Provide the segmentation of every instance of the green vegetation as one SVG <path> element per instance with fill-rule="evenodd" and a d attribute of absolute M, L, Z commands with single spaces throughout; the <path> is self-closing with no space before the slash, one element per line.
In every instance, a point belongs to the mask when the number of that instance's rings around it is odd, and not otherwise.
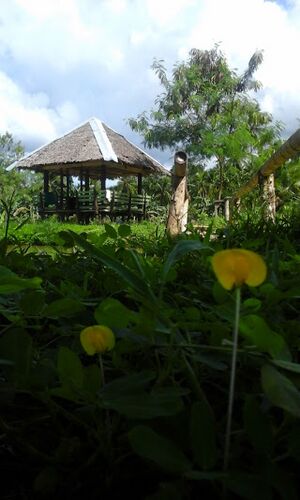
<path fill-rule="evenodd" d="M 38 221 L 34 207 L 41 180 L 5 171 L 5 167 L 23 151 L 9 133 L 0 137 L 0 223 L 0 460 L 2 473 L 1 496 L 8 499 L 111 499 L 125 497 L 134 500 L 190 500 L 199 499 L 295 500 L 299 499 L 300 423 L 299 305 L 300 285 L 299 169 L 297 160 L 277 174 L 279 212 L 275 224 L 262 221 L 258 194 L 248 195 L 240 213 L 228 225 L 222 217 L 211 218 L 211 205 L 216 198 L 231 194 L 273 151 L 279 142 L 279 128 L 247 93 L 259 85 L 251 78 L 262 58 L 259 52 L 251 58 L 248 69 L 239 77 L 230 68 L 217 47 L 210 51 L 192 51 L 188 61 L 177 65 L 170 80 L 161 61 L 154 64 L 165 93 L 157 99 L 157 109 L 130 121 L 132 127 L 142 133 L 148 146 L 185 148 L 190 157 L 189 184 L 191 199 L 190 220 L 187 233 L 172 241 L 164 231 L 170 193 L 169 179 L 146 179 L 144 186 L 153 199 L 152 222 L 124 224 L 90 224 L 60 223 L 54 218 Z M 115 189 L 134 192 L 130 178 Z M 226 267 L 219 258 L 223 249 L 243 249 L 227 252 Z M 210 171 L 203 168 L 206 160 L 214 163 Z"/>
<path fill-rule="evenodd" d="M 159 79 L 164 92 L 155 99 L 155 107 L 149 112 L 142 113 L 136 119 L 130 118 L 129 123 L 132 128 L 142 134 L 146 147 L 182 149 L 188 153 L 191 165 L 190 171 L 191 199 L 202 198 L 202 206 L 205 199 L 212 200 L 233 195 L 235 189 L 248 178 L 252 172 L 257 170 L 270 155 L 279 142 L 279 136 L 282 126 L 278 123 L 273 123 L 272 116 L 262 111 L 250 91 L 257 91 L 261 86 L 259 82 L 253 79 L 253 75 L 263 59 L 262 52 L 258 51 L 251 57 L 247 69 L 240 75 L 230 68 L 226 59 L 217 46 L 210 50 L 191 49 L 188 61 L 176 63 L 170 78 L 163 61 L 154 61 L 153 68 Z M 208 172 L 203 169 L 209 159 L 211 168 Z"/>
<path fill-rule="evenodd" d="M 296 499 L 299 462 L 300 406 L 298 353 L 299 349 L 299 233 L 293 225 L 264 226 L 264 230 L 249 221 L 224 228 L 210 241 L 195 233 L 172 242 L 165 237 L 162 228 L 151 225 L 64 226 L 56 233 L 57 223 L 46 222 L 9 232 L 20 236 L 18 241 L 2 239 L 0 263 L 1 319 L 0 353 L 1 367 L 1 461 L 3 473 L 2 492 L 4 498 L 84 498 L 118 498 L 120 491 L 134 499 L 163 499 L 222 498 L 226 491 L 228 498 Z M 255 289 L 243 285 L 237 359 L 237 376 L 228 471 L 223 470 L 224 445 L 235 305 L 234 292 L 224 290 L 213 275 L 210 260 L 217 250 L 235 246 L 256 251 L 264 257 L 268 270 L 267 280 Z M 80 332 L 85 328 L 97 324 L 112 328 L 116 339 L 115 349 L 103 354 L 100 366 L 97 355 L 87 356 L 80 344 Z M 41 252 L 30 253 L 34 226 L 40 243 Z"/>

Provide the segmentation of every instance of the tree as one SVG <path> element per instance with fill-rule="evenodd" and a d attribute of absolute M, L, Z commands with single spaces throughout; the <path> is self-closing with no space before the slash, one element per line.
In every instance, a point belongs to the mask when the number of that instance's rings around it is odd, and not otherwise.
<path fill-rule="evenodd" d="M 262 52 L 258 51 L 251 57 L 247 69 L 239 76 L 228 67 L 227 59 L 216 45 L 213 49 L 204 51 L 196 49 L 190 51 L 188 60 L 175 65 L 171 78 L 167 76 L 167 71 L 162 60 L 155 60 L 152 67 L 156 73 L 164 90 L 156 99 L 154 108 L 148 113 L 144 112 L 136 118 L 130 118 L 129 123 L 132 129 L 144 135 L 144 146 L 164 149 L 169 148 L 186 150 L 190 158 L 190 164 L 205 166 L 209 159 L 217 175 L 215 182 L 214 196 L 221 199 L 224 194 L 230 195 L 235 182 L 241 183 L 250 172 L 273 151 L 274 145 L 278 140 L 281 127 L 279 123 L 273 123 L 271 115 L 261 111 L 258 102 L 249 95 L 249 91 L 257 91 L 260 87 L 260 83 L 253 79 L 253 75 L 263 58 Z"/>
<path fill-rule="evenodd" d="M 7 132 L 2 135 L 0 133 L 0 198 L 2 206 L 7 205 L 15 208 L 19 205 L 27 206 L 32 204 L 33 198 L 41 186 L 41 178 L 37 175 L 33 175 L 28 172 L 21 172 L 17 170 L 7 171 L 6 168 L 15 161 L 19 159 L 24 153 L 24 148 L 20 141 L 15 141 L 11 133 Z"/>

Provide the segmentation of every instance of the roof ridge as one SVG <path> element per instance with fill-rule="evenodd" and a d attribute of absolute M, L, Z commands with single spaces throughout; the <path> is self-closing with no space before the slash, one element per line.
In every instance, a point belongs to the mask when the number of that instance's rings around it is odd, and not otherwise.
<path fill-rule="evenodd" d="M 99 147 L 101 153 L 105 161 L 113 161 L 118 163 L 118 158 L 108 137 L 102 123 L 99 119 L 93 117 L 89 119 L 89 123 L 92 129 L 95 138 Z"/>

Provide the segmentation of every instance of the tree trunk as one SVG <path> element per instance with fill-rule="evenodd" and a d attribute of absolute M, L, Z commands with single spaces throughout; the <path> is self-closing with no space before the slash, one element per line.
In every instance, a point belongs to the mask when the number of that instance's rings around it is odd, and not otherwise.
<path fill-rule="evenodd" d="M 221 200 L 222 198 L 223 193 L 224 175 L 224 169 L 223 160 L 218 159 L 219 167 L 219 185 L 218 200 Z"/>
<path fill-rule="evenodd" d="M 270 221 L 275 222 L 276 204 L 275 183 L 274 178 L 274 174 L 270 174 L 270 175 L 265 177 L 261 176 L 260 181 L 261 188 L 263 201 L 263 215 L 264 219 Z"/>
<path fill-rule="evenodd" d="M 170 236 L 174 237 L 186 230 L 188 214 L 188 206 L 189 202 L 187 190 L 187 155 L 183 152 L 176 152 L 174 159 L 174 164 L 172 176 L 172 180 L 173 192 L 169 208 L 169 213 L 167 223 L 167 231 Z"/>

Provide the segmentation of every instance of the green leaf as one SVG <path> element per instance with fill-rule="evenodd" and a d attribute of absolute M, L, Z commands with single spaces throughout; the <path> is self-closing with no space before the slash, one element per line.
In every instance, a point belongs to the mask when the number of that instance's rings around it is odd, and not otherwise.
<path fill-rule="evenodd" d="M 24 331 L 19 329 L 6 332 L 0 339 L 0 357 L 12 364 L 10 365 L 2 366 L 4 372 L 5 372 L 8 379 L 11 383 L 17 387 L 23 388 L 27 386 L 31 371 L 33 350 L 31 337 Z"/>
<path fill-rule="evenodd" d="M 273 405 L 281 408 L 285 410 L 289 413 L 297 417 L 300 417 L 300 393 L 294 384 L 286 377 L 269 364 L 264 364 L 261 370 L 261 380 L 263 389 L 267 397 Z"/>
<path fill-rule="evenodd" d="M 68 317 L 73 316 L 77 314 L 85 309 L 85 307 L 82 303 L 77 300 L 69 298 L 63 298 L 53 301 L 50 305 L 46 306 L 43 312 L 43 316 L 49 318 L 53 318 Z"/>
<path fill-rule="evenodd" d="M 83 238 L 75 233 L 70 231 L 76 243 L 87 251 L 91 255 L 97 260 L 101 262 L 108 267 L 118 274 L 125 282 L 129 286 L 142 297 L 143 297 L 153 302 L 156 302 L 156 298 L 154 294 L 145 281 L 116 259 L 106 253 L 101 249 L 96 247 L 88 242 Z"/>
<path fill-rule="evenodd" d="M 147 370 L 134 374 L 125 376 L 118 378 L 111 382 L 105 385 L 104 390 L 104 395 L 106 399 L 116 398 L 123 395 L 125 391 L 125 393 L 132 393 L 143 390 L 147 386 L 155 379 L 156 375 L 154 371 Z"/>
<path fill-rule="evenodd" d="M 201 481 L 206 480 L 210 481 L 223 480 L 226 478 L 226 474 L 224 472 L 212 471 L 208 471 L 204 472 L 196 470 L 187 471 L 184 475 L 187 479 Z"/>
<path fill-rule="evenodd" d="M 277 333 L 271 330 L 263 318 L 255 315 L 249 315 L 241 317 L 239 327 L 241 335 L 253 344 L 260 351 L 269 353 L 274 358 L 290 358 L 287 346 L 283 338 Z"/>
<path fill-rule="evenodd" d="M 243 301 L 243 308 L 246 308 L 251 310 L 254 312 L 256 312 L 260 310 L 262 304 L 261 300 L 254 298 L 250 298 Z"/>
<path fill-rule="evenodd" d="M 191 469 L 191 465 L 189 461 L 180 449 L 170 440 L 152 430 L 150 427 L 141 425 L 133 428 L 128 434 L 130 444 L 135 453 L 136 453 L 143 458 L 151 461 L 161 468 L 171 473 L 178 474 L 182 474 Z"/>
<path fill-rule="evenodd" d="M 138 419 L 150 419 L 160 417 L 166 417 L 174 415 L 183 410 L 183 404 L 181 398 L 181 392 L 172 387 L 167 387 L 154 390 L 149 393 L 141 390 L 136 392 L 126 392 L 115 397 L 110 396 L 104 392 L 103 401 L 105 408 L 113 409 L 121 414 L 125 415 L 129 418 Z"/>
<path fill-rule="evenodd" d="M 40 287 L 42 280 L 41 278 L 37 277 L 27 279 L 18 277 L 17 275 L 7 268 L 3 266 L 0 266 L 0 294 L 7 294 L 16 293 L 26 289 L 32 289 Z"/>
<path fill-rule="evenodd" d="M 98 365 L 94 364 L 93 364 L 84 368 L 84 378 L 83 387 L 84 391 L 94 397 L 98 394 L 99 394 L 101 387 L 101 373 Z"/>
<path fill-rule="evenodd" d="M 157 492 L 149 496 L 145 497 L 145 500 L 183 500 L 183 496 L 178 488 L 178 486 L 177 482 L 171 483 L 167 483 L 163 482 L 165 483 L 160 483 L 159 488 Z"/>
<path fill-rule="evenodd" d="M 218 304 L 223 304 L 224 302 L 228 301 L 229 295 L 228 291 L 227 291 L 220 285 L 218 281 L 215 281 L 214 285 L 213 283 L 212 291 L 214 299 Z"/>
<path fill-rule="evenodd" d="M 206 401 L 202 401 L 194 403 L 191 410 L 190 433 L 191 446 L 197 463 L 202 469 L 206 470 L 214 467 L 217 459 L 216 440 L 215 421 L 212 409 Z"/>
<path fill-rule="evenodd" d="M 22 296 L 20 302 L 20 306 L 24 314 L 28 316 L 35 316 L 41 313 L 45 303 L 45 293 L 41 290 L 36 290 L 32 291 L 29 291 Z"/>
<path fill-rule="evenodd" d="M 125 224 L 120 224 L 118 228 L 118 234 L 121 238 L 125 238 L 131 235 L 131 228 L 130 226 Z"/>
<path fill-rule="evenodd" d="M 121 329 L 127 327 L 130 321 L 133 316 L 132 312 L 128 309 L 119 301 L 115 299 L 111 298 L 107 298 L 101 302 L 95 311 L 94 315 L 96 320 L 98 324 L 107 326 L 111 328 Z"/>
<path fill-rule="evenodd" d="M 67 347 L 60 347 L 58 352 L 57 367 L 59 378 L 62 385 L 63 386 L 79 389 L 83 386 L 84 375 L 82 365 L 78 355 Z"/>
<path fill-rule="evenodd" d="M 244 498 L 250 500 L 272 500 L 273 498 L 271 488 L 267 481 L 264 477 L 255 475 L 238 473 L 230 475 L 225 481 L 227 488 L 239 496 L 236 498 Z"/>
<path fill-rule="evenodd" d="M 296 373 L 300 373 L 300 364 L 287 361 L 277 360 L 272 360 L 272 364 L 278 367 L 291 372 Z"/>
<path fill-rule="evenodd" d="M 34 481 L 34 489 L 35 493 L 43 496 L 48 495 L 55 497 L 55 491 L 57 487 L 59 480 L 59 475 L 55 468 L 51 466 L 46 466 L 40 470 Z"/>
<path fill-rule="evenodd" d="M 273 435 L 272 430 L 271 423 L 266 414 L 262 412 L 260 407 L 255 396 L 247 396 L 244 407 L 244 425 L 246 433 L 247 433 L 252 444 L 257 451 L 267 454 L 271 454 L 273 443 Z"/>
<path fill-rule="evenodd" d="M 104 224 L 105 231 L 108 237 L 109 237 L 115 240 L 116 239 L 118 238 L 118 234 L 117 232 L 112 225 L 106 224 Z"/>
<path fill-rule="evenodd" d="M 210 353 L 197 353 L 197 352 L 191 354 L 192 359 L 212 368 L 212 369 L 220 371 L 224 371 L 228 369 L 228 365 L 224 363 L 225 362 L 219 360 L 217 356 Z"/>
<path fill-rule="evenodd" d="M 213 251 L 211 247 L 199 241 L 195 240 L 182 240 L 177 243 L 169 254 L 165 263 L 163 267 L 162 276 L 162 283 L 165 280 L 172 265 L 174 265 L 180 258 L 189 253 L 193 251 L 204 250 L 209 250 Z"/>

